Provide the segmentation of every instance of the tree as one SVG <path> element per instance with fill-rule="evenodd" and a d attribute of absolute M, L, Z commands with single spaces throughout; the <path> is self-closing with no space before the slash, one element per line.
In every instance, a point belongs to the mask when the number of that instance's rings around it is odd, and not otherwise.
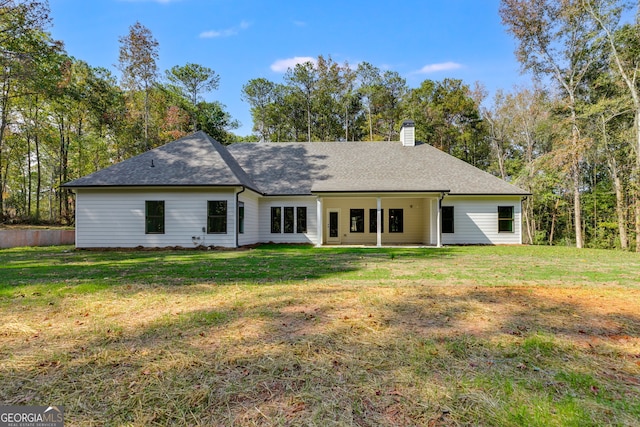
<path fill-rule="evenodd" d="M 635 125 L 635 112 L 632 101 L 625 91 L 625 85 L 612 73 L 608 73 L 605 68 L 601 73 L 594 75 L 590 85 L 590 94 L 591 104 L 585 109 L 584 114 L 586 121 L 590 124 L 589 130 L 595 142 L 593 151 L 594 163 L 605 166 L 609 176 L 608 180 L 615 195 L 615 215 L 619 241 L 621 249 L 628 249 L 629 245 L 627 213 L 628 208 L 627 199 L 629 182 L 634 183 L 635 162 L 629 160 L 634 148 L 633 144 L 629 144 L 629 140 L 634 141 Z M 634 193 L 636 188 L 632 188 L 630 194 Z"/>
<path fill-rule="evenodd" d="M 276 84 L 264 78 L 259 78 L 251 80 L 242 87 L 242 99 L 250 104 L 254 123 L 253 130 L 258 132 L 259 137 L 262 142 L 270 140 L 271 133 L 267 124 L 269 110 L 269 106 L 274 100 L 276 88 Z"/>
<path fill-rule="evenodd" d="M 345 141 L 348 141 L 350 137 L 355 140 L 357 132 L 357 126 L 355 126 L 361 108 L 360 97 L 355 89 L 356 85 L 357 75 L 356 71 L 351 68 L 347 62 L 341 68 L 341 72 L 339 86 L 338 101 L 344 114 L 342 123 L 345 134 Z"/>
<path fill-rule="evenodd" d="M 379 127 L 378 131 L 380 135 L 384 135 L 387 141 L 390 141 L 397 132 L 397 124 L 401 121 L 402 117 L 401 104 L 408 90 L 405 79 L 401 77 L 399 73 L 387 70 L 382 74 L 380 84 L 376 86 L 373 92 L 374 102 L 378 108 L 378 112 L 377 116 Z"/>
<path fill-rule="evenodd" d="M 200 129 L 218 141 L 224 144 L 233 142 L 233 138 L 229 130 L 238 128 L 239 124 L 236 120 L 232 119 L 231 115 L 225 110 L 225 106 L 218 102 L 200 102 L 197 106 L 197 122 Z"/>
<path fill-rule="evenodd" d="M 118 67 L 122 74 L 122 84 L 124 88 L 130 91 L 138 91 L 142 90 L 144 93 L 144 109 L 143 113 L 144 123 L 144 141 L 147 149 L 151 148 L 149 141 L 150 103 L 150 92 L 157 79 L 158 71 L 156 62 L 158 59 L 158 42 L 153 36 L 150 30 L 144 26 L 139 22 L 137 22 L 129 28 L 129 33 L 125 36 L 119 38 L 120 46 Z"/>
<path fill-rule="evenodd" d="M 476 102 L 471 96 L 470 88 L 459 79 L 445 79 L 440 82 L 429 80 L 423 81 L 419 87 L 409 91 L 403 103 L 403 108 L 407 117 L 411 117 L 416 122 L 416 138 L 429 143 L 446 152 L 462 159 L 476 166 L 486 163 L 488 153 L 481 153 L 480 144 L 486 144 L 483 137 L 482 130 L 478 125 L 480 117 Z"/>
<path fill-rule="evenodd" d="M 62 51 L 62 44 L 52 40 L 45 30 L 50 22 L 48 3 L 44 1 L 26 0 L 0 0 L 0 7 L 0 220 L 4 218 L 5 212 L 4 195 L 7 191 L 8 158 L 7 153 L 6 138 L 10 123 L 14 120 L 15 104 L 16 100 L 37 90 L 35 86 L 38 78 L 42 75 L 39 71 L 48 66 L 52 62 L 48 59 L 57 52 Z M 52 70 L 55 76 L 57 70 Z"/>
<path fill-rule="evenodd" d="M 506 166 L 510 153 L 510 145 L 511 141 L 508 134 L 511 121 L 509 116 L 506 112 L 507 102 L 507 98 L 502 90 L 498 90 L 495 95 L 493 100 L 494 110 L 484 110 L 482 116 L 489 129 L 489 134 L 488 136 L 493 156 L 497 162 L 498 175 L 505 181 L 507 175 Z"/>
<path fill-rule="evenodd" d="M 198 126 L 196 110 L 202 92 L 207 92 L 218 89 L 219 85 L 220 77 L 215 71 L 210 68 L 197 64 L 188 63 L 183 66 L 175 66 L 166 72 L 166 76 L 171 83 L 171 89 L 177 94 L 188 101 L 188 110 L 192 117 L 193 132 L 198 131 Z"/>
<path fill-rule="evenodd" d="M 370 141 L 374 141 L 373 132 L 373 116 L 372 112 L 374 103 L 374 99 L 376 88 L 380 86 L 382 81 L 381 73 L 380 69 L 367 62 L 363 62 L 358 65 L 356 73 L 359 81 L 359 92 L 362 96 L 367 109 L 367 113 L 369 136 Z"/>
<path fill-rule="evenodd" d="M 90 118 L 99 138 L 105 137 L 109 127 L 115 126 L 118 122 L 123 120 L 125 109 L 125 102 L 123 93 L 117 85 L 116 80 L 108 69 L 99 67 L 95 68 L 91 67 L 87 83 L 89 87 L 87 93 L 88 97 L 86 101 L 91 114 Z"/>
<path fill-rule="evenodd" d="M 307 127 L 307 141 L 311 143 L 312 137 L 311 127 L 312 121 L 312 104 L 317 86 L 318 78 L 314 63 L 309 61 L 302 64 L 296 64 L 294 68 L 288 70 L 285 76 L 285 80 L 300 96 L 304 103 L 306 111 Z"/>
<path fill-rule="evenodd" d="M 622 12 L 632 4 L 616 0 L 582 0 L 588 12 L 603 31 L 611 60 L 615 73 L 622 82 L 632 103 L 634 115 L 633 138 L 632 146 L 635 152 L 634 182 L 635 212 L 636 252 L 640 252 L 640 186 L 639 182 L 640 178 L 640 90 L 637 79 L 640 72 L 640 38 L 638 34 L 640 24 L 637 20 L 640 19 L 640 4 L 636 2 L 636 25 L 620 25 L 620 17 Z"/>
<path fill-rule="evenodd" d="M 568 167 L 568 174 L 572 185 L 574 208 L 575 238 L 577 248 L 583 247 L 580 169 L 585 140 L 581 138 L 578 117 L 579 91 L 583 82 L 583 78 L 592 66 L 597 40 L 594 22 L 581 6 L 581 0 L 538 0 L 532 1 L 510 0 L 501 0 L 500 12 L 502 21 L 516 38 L 518 43 L 516 54 L 524 69 L 530 71 L 538 78 L 547 77 L 554 79 L 565 96 L 565 107 L 568 113 L 569 139 L 567 149 L 559 152 L 565 154 Z"/>
<path fill-rule="evenodd" d="M 314 122 L 314 127 L 313 129 L 317 139 L 322 140 L 336 140 L 342 137 L 340 130 L 340 119 L 341 113 L 340 96 L 342 81 L 342 71 L 340 66 L 329 57 L 325 59 L 323 56 L 319 56 L 315 65 L 316 75 L 316 82 L 312 105 Z"/>
<path fill-rule="evenodd" d="M 504 179 L 511 177 L 514 183 L 532 194 L 523 202 L 524 240 L 529 243 L 541 243 L 552 235 L 540 235 L 542 225 L 546 220 L 543 213 L 548 210 L 554 218 L 558 200 L 553 190 L 556 182 L 552 167 L 547 167 L 542 160 L 551 150 L 549 142 L 550 138 L 551 119 L 546 95 L 539 87 L 527 88 L 515 88 L 509 92 L 498 91 L 495 95 L 490 109 L 484 108 L 481 115 L 489 130 L 488 137 L 490 141 L 494 158 L 497 164 L 496 171 Z"/>

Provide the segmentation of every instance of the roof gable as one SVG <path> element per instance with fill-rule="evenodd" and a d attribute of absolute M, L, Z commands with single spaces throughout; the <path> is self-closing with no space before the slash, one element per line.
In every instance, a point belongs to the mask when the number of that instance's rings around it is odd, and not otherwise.
<path fill-rule="evenodd" d="M 251 179 L 224 146 L 200 131 L 146 152 L 86 176 L 65 184 L 66 187 L 140 186 L 245 186 L 252 189 L 257 189 Z"/>

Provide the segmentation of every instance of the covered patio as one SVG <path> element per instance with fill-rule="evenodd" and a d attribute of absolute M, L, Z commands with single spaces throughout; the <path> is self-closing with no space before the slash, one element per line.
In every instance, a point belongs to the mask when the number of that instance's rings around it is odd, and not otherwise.
<path fill-rule="evenodd" d="M 316 194 L 317 202 L 318 245 L 338 245 L 393 246 L 399 245 L 440 247 L 442 243 L 441 236 L 440 203 L 445 193 L 404 193 L 400 192 L 378 193 L 358 193 L 346 192 Z"/>

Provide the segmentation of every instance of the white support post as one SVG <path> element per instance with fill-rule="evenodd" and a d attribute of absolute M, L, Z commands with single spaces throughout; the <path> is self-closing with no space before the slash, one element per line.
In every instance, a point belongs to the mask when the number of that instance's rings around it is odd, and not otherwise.
<path fill-rule="evenodd" d="M 320 247 L 321 245 L 322 247 L 323 239 L 323 216 L 322 214 L 323 210 L 322 205 L 322 201 L 321 197 L 318 197 L 317 200 L 317 216 L 316 214 L 317 220 L 317 242 L 316 246 Z"/>
<path fill-rule="evenodd" d="M 381 199 L 379 196 L 377 199 L 377 210 L 376 214 L 377 222 L 376 221 L 377 227 L 377 247 L 381 247 L 382 245 L 382 224 L 381 203 Z"/>
<path fill-rule="evenodd" d="M 437 221 L 436 225 L 437 233 L 437 238 L 436 245 L 438 248 L 442 247 L 441 239 L 442 237 L 441 222 L 441 204 L 442 198 L 441 198 L 436 202 L 437 214 Z"/>

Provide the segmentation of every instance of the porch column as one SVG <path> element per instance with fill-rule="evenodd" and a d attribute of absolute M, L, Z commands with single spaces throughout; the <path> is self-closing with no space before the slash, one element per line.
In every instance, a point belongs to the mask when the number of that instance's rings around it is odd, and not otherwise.
<path fill-rule="evenodd" d="M 323 214 L 322 201 L 321 197 L 317 197 L 317 242 L 316 246 L 320 247 L 321 245 L 322 247 L 323 237 Z"/>
<path fill-rule="evenodd" d="M 381 204 L 381 198 L 377 196 L 377 210 L 376 214 L 377 222 L 376 221 L 377 227 L 377 247 L 381 247 L 382 245 L 382 225 Z"/>
<path fill-rule="evenodd" d="M 441 224 L 441 207 L 442 199 L 444 196 L 443 194 L 440 199 L 437 202 L 437 214 L 436 231 L 437 229 L 436 238 L 436 245 L 438 248 L 442 247 L 441 239 L 442 235 Z"/>

